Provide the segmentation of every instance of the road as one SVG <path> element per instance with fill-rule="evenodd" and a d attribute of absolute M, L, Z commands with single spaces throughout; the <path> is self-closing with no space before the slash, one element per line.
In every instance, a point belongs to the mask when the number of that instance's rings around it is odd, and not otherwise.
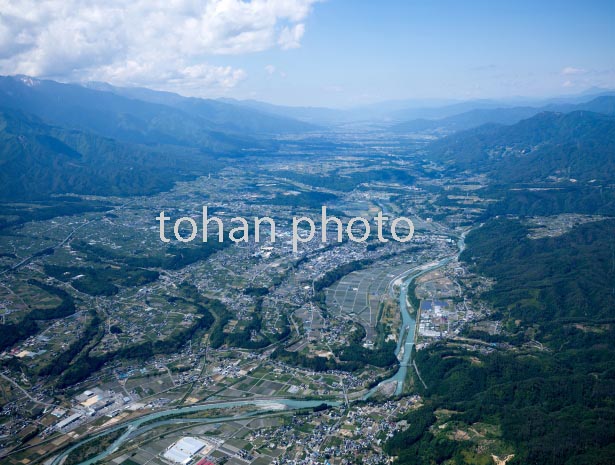
<path fill-rule="evenodd" d="M 55 245 L 50 247 L 46 247 L 23 259 L 18 263 L 7 269 L 1 272 L 0 273 L 0 277 L 10 272 L 16 271 L 16 270 L 25 265 L 34 259 L 42 256 L 45 251 L 49 249 L 56 249 L 66 244 L 73 236 L 76 232 L 89 224 L 94 221 L 98 220 L 100 218 L 94 218 L 87 220 L 78 226 L 72 229 L 72 231 L 58 243 Z M 103 213 L 105 214 L 117 211 L 122 209 L 126 206 L 135 201 L 130 201 L 123 204 L 113 208 Z"/>
<path fill-rule="evenodd" d="M 78 447 L 99 437 L 125 428 L 126 430 L 121 436 L 102 453 L 80 464 L 87 465 L 96 463 L 115 451 L 127 441 L 155 428 L 168 424 L 184 423 L 214 423 L 222 421 L 227 417 L 217 418 L 188 419 L 176 418 L 163 418 L 179 414 L 188 414 L 196 412 L 220 408 L 229 408 L 243 406 L 254 406 L 261 409 L 262 413 L 271 413 L 271 410 L 278 410 L 282 411 L 295 409 L 312 408 L 325 403 L 331 406 L 338 406 L 342 403 L 335 401 L 309 400 L 298 400 L 272 397 L 249 400 L 227 401 L 212 401 L 202 404 L 175 408 L 152 413 L 140 417 L 114 426 L 105 430 L 81 439 L 48 462 L 48 465 L 61 465 L 66 456 Z M 235 420 L 252 417 L 258 414 L 260 410 L 256 410 L 228 417 Z"/>
<path fill-rule="evenodd" d="M 0 377 L 1 377 L 10 383 L 23 393 L 28 399 L 35 403 L 48 407 L 56 407 L 55 405 L 39 401 L 34 398 L 22 387 L 16 382 L 12 379 L 7 376 L 3 373 L 0 373 Z"/>

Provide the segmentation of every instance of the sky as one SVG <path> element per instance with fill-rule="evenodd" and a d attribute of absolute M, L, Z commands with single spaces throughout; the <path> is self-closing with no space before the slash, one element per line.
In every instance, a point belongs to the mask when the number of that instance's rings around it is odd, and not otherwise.
<path fill-rule="evenodd" d="M 558 1 L 403 0 L 0 0 L 0 75 L 22 74 L 68 82 L 102 81 L 121 86 L 138 86 L 176 92 L 187 96 L 253 99 L 288 105 L 347 107 L 396 99 L 461 99 L 543 97 L 578 93 L 592 87 L 615 88 L 615 0 Z"/>

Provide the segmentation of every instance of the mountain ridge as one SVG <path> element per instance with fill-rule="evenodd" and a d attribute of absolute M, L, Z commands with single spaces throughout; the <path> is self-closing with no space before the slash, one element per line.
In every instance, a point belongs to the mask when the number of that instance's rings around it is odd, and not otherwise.
<path fill-rule="evenodd" d="M 120 196 L 149 194 L 169 189 L 176 181 L 195 177 L 198 169 L 214 169 L 217 163 L 212 157 L 193 149 L 165 147 L 150 147 L 123 142 L 79 130 L 52 126 L 33 116 L 17 110 L 0 108 L 0 201 L 48 199 L 51 195 L 70 193 L 96 195 L 116 195 Z"/>
<path fill-rule="evenodd" d="M 488 173 L 497 181 L 518 183 L 544 181 L 548 178 L 586 182 L 595 181 L 615 182 L 615 159 L 612 155 L 615 151 L 615 116 L 585 111 L 576 111 L 569 113 L 543 112 L 510 126 L 490 124 L 454 134 L 433 142 L 427 149 L 429 157 L 444 163 L 452 170 L 471 170 Z"/>
<path fill-rule="evenodd" d="M 615 95 L 604 95 L 596 97 L 589 101 L 580 103 L 553 103 L 538 107 L 528 106 L 486 108 L 476 108 L 465 112 L 442 118 L 434 119 L 422 118 L 395 124 L 390 127 L 393 132 L 400 133 L 425 132 L 448 133 L 471 129 L 489 123 L 511 125 L 545 111 L 566 113 L 583 110 L 607 114 L 615 114 Z"/>
<path fill-rule="evenodd" d="M 204 111 L 190 111 L 159 103 L 155 103 L 73 84 L 65 84 L 49 80 L 39 80 L 23 76 L 0 76 L 0 106 L 20 110 L 37 116 L 48 123 L 85 130 L 126 142 L 154 145 L 161 144 L 181 145 L 216 151 L 227 151 L 233 146 L 227 143 L 230 136 L 244 145 L 258 145 L 262 143 L 261 135 L 267 135 L 275 127 L 278 133 L 300 132 L 314 128 L 303 123 L 278 118 L 272 119 L 265 115 L 244 110 L 239 111 L 234 107 L 216 102 L 218 114 L 225 110 L 230 113 L 216 121 L 214 112 L 208 117 Z"/>

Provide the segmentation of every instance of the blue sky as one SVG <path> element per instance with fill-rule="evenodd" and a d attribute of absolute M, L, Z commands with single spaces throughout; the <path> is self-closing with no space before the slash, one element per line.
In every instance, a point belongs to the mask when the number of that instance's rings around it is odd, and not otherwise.
<path fill-rule="evenodd" d="M 348 106 L 392 99 L 452 98 L 457 99 L 527 96 L 533 97 L 577 93 L 591 87 L 615 87 L 615 1 L 467 1 L 267 0 L 132 0 L 89 0 L 16 0 L 9 3 L 0 16 L 0 74 L 24 74 L 67 81 L 98 80 L 126 86 L 141 86 L 205 97 L 252 98 L 281 104 L 333 106 Z"/>
<path fill-rule="evenodd" d="M 554 95 L 579 92 L 593 86 L 615 87 L 615 2 L 459 1 L 388 1 L 380 2 L 333 0 L 317 5 L 307 21 L 301 48 L 287 51 L 272 50 L 255 57 L 235 57 L 255 79 L 239 83 L 237 91 L 247 97 L 253 92 L 255 98 L 280 102 L 349 105 L 357 103 L 402 98 L 477 98 Z M 270 77 L 257 69 L 266 61 L 287 76 L 276 73 Z"/>

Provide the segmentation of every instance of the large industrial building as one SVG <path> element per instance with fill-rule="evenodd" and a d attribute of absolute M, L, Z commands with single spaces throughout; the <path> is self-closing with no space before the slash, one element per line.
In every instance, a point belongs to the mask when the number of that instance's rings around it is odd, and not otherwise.
<path fill-rule="evenodd" d="M 207 445 L 207 443 L 199 439 L 192 437 L 184 437 L 170 446 L 163 455 L 164 458 L 174 463 L 186 465 L 191 461 L 193 457 Z"/>

